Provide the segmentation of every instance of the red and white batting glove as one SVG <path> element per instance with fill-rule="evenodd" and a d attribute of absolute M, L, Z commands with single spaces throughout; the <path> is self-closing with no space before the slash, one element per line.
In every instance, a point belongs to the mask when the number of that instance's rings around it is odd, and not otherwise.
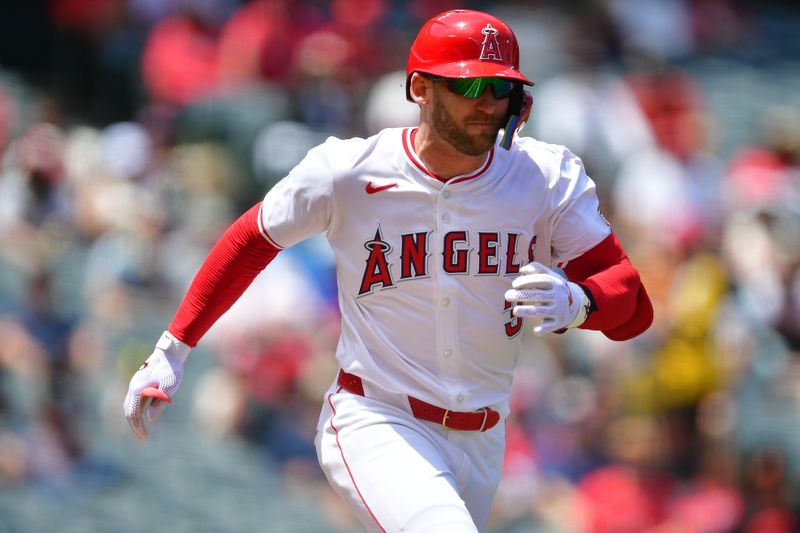
<path fill-rule="evenodd" d="M 590 301 L 585 292 L 578 284 L 568 281 L 554 271 L 537 262 L 533 262 L 520 268 L 520 275 L 512 281 L 512 288 L 505 292 L 505 298 L 508 302 L 514 304 L 513 311 L 514 316 L 533 319 L 534 323 L 533 333 L 540 337 L 546 333 L 579 326 L 585 321 L 589 313 Z"/>
<path fill-rule="evenodd" d="M 188 345 L 180 341 L 165 331 L 159 339 L 153 352 L 141 366 L 131 379 L 128 391 L 124 403 L 124 414 L 134 434 L 143 442 L 146 438 L 148 433 L 145 425 L 144 416 L 146 410 L 150 421 L 156 421 L 161 414 L 164 408 L 171 400 L 181 383 L 183 374 L 183 365 L 191 349 Z"/>

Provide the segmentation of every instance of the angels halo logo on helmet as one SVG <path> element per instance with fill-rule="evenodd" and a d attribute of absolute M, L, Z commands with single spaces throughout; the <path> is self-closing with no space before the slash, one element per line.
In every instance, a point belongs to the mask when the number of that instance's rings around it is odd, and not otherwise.
<path fill-rule="evenodd" d="M 482 45 L 480 57 L 479 59 L 484 60 L 495 59 L 493 60 L 502 61 L 502 57 L 497 39 L 498 31 L 492 27 L 490 23 L 487 23 L 486 27 L 481 30 L 481 32 L 485 37 Z"/>
<path fill-rule="evenodd" d="M 411 47 L 407 64 L 406 93 L 408 101 L 413 101 L 410 94 L 410 79 L 414 71 L 446 78 L 467 78 L 490 77 L 516 80 L 527 85 L 533 85 L 532 81 L 519 72 L 519 47 L 514 33 L 506 23 L 495 17 L 482 12 L 459 9 L 444 12 L 434 17 L 423 25 Z"/>

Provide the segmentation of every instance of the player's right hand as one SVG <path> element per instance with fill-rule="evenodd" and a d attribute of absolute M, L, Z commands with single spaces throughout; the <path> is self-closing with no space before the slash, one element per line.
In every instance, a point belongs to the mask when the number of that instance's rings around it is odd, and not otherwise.
<path fill-rule="evenodd" d="M 167 403 L 171 403 L 171 399 L 181 383 L 183 374 L 183 365 L 191 349 L 188 345 L 180 341 L 169 333 L 165 331 L 160 338 L 153 352 L 141 366 L 131 379 L 123 407 L 125 416 L 134 434 L 143 442 L 146 438 L 148 433 L 145 424 L 144 415 L 146 410 L 150 420 L 155 421 L 159 417 Z"/>

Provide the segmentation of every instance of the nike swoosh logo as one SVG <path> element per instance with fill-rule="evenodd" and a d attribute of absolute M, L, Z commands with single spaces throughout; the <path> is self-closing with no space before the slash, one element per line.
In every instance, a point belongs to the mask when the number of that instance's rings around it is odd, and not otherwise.
<path fill-rule="evenodd" d="M 398 185 L 394 182 L 379 186 L 374 184 L 370 180 L 367 184 L 365 189 L 368 194 L 374 194 L 381 191 L 389 189 Z"/>

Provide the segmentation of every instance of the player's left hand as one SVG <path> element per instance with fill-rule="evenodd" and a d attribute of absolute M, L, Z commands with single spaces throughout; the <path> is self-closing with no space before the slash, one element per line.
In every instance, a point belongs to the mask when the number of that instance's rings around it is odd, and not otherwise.
<path fill-rule="evenodd" d="M 190 351 L 190 347 L 174 337 L 168 332 L 164 332 L 157 343 L 153 352 L 141 366 L 131 379 L 123 407 L 125 416 L 134 434 L 143 442 L 148 434 L 145 424 L 144 416 L 146 411 L 151 422 L 157 420 L 166 405 L 170 403 L 173 395 L 181 384 L 183 372 L 183 365 Z"/>
<path fill-rule="evenodd" d="M 513 280 L 512 288 L 505 292 L 505 299 L 514 305 L 513 314 L 518 317 L 532 318 L 534 322 L 533 333 L 540 336 L 546 333 L 579 326 L 586 320 L 590 306 L 590 302 L 584 290 L 578 285 L 565 279 L 556 272 L 537 262 L 533 262 L 522 267 L 518 277 Z"/>

